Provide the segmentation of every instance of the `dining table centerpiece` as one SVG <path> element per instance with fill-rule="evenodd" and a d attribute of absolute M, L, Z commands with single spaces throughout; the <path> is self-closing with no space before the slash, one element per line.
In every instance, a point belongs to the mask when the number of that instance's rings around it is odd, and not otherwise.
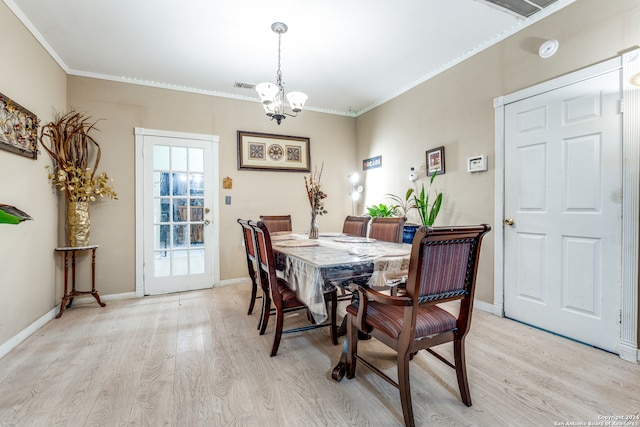
<path fill-rule="evenodd" d="M 80 247 L 89 245 L 90 229 L 89 204 L 103 198 L 119 199 L 114 189 L 111 178 L 104 172 L 98 174 L 97 170 L 101 156 L 101 147 L 89 133 L 94 130 L 96 123 L 82 113 L 72 110 L 64 114 L 58 114 L 55 120 L 43 126 L 41 131 L 40 140 L 41 145 L 50 155 L 54 164 L 45 166 L 49 172 L 48 177 L 49 181 L 64 194 L 67 203 L 66 220 L 65 224 L 67 244 L 72 247 Z"/>
<path fill-rule="evenodd" d="M 319 235 L 319 229 L 317 220 L 317 216 L 329 213 L 325 210 L 323 201 L 328 195 L 321 190 L 321 178 L 324 164 L 322 163 L 320 170 L 314 167 L 314 171 L 307 179 L 306 175 L 304 178 L 307 194 L 311 209 L 311 220 L 309 234 L 309 239 L 318 239 Z"/>

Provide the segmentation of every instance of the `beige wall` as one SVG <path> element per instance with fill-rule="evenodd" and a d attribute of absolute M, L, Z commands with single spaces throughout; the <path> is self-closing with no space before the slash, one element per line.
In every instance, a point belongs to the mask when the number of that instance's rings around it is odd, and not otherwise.
<path fill-rule="evenodd" d="M 96 203 L 91 207 L 92 225 L 92 243 L 100 243 L 97 278 L 101 294 L 115 294 L 135 291 L 135 260 L 134 127 L 173 131 L 219 135 L 220 139 L 219 175 L 220 179 L 220 276 L 223 280 L 248 276 L 237 218 L 257 218 L 262 214 L 291 214 L 294 229 L 305 231 L 308 226 L 310 211 L 303 179 L 307 174 L 290 172 L 238 171 L 237 166 L 237 131 L 241 130 L 309 137 L 311 142 L 311 166 L 324 164 L 323 187 L 329 196 L 325 202 L 329 214 L 320 218 L 320 228 L 334 230 L 340 227 L 345 215 L 350 212 L 347 175 L 356 163 L 355 150 L 355 119 L 306 111 L 296 118 L 288 118 L 279 126 L 267 118 L 258 103 L 160 89 L 81 77 L 68 77 L 68 103 L 76 109 L 89 112 L 94 118 L 100 118 L 98 140 L 104 149 L 100 169 L 108 172 L 113 178 L 120 200 Z M 221 189 L 222 177 L 233 178 L 233 187 L 230 191 Z M 232 205 L 224 205 L 224 196 L 232 196 Z"/>
<path fill-rule="evenodd" d="M 0 301 L 4 302 L 0 313 L 0 346 L 46 313 L 59 301 L 62 289 L 56 288 L 55 279 L 56 261 L 53 250 L 57 245 L 56 219 L 58 206 L 55 192 L 48 182 L 44 166 L 49 163 L 48 155 L 41 152 L 37 160 L 0 150 L 0 203 L 13 205 L 29 213 L 35 219 L 16 225 L 0 224 Z M 0 2 L 0 50 L 5 60 L 0 68 L 0 92 L 37 115 L 41 122 L 49 122 L 55 109 L 64 109 L 66 104 L 66 75 L 2 2 Z"/>
<path fill-rule="evenodd" d="M 256 103 L 78 77 L 67 77 L 2 2 L 0 6 L 0 46 L 5 57 L 20 58 L 0 70 L 0 91 L 36 113 L 44 123 L 50 120 L 54 112 L 73 107 L 101 120 L 97 137 L 103 148 L 101 168 L 112 176 L 121 199 L 92 205 L 92 242 L 99 244 L 97 284 L 102 295 L 134 292 L 134 237 L 135 233 L 134 188 L 134 127 L 218 135 L 220 139 L 220 176 L 233 178 L 233 190 L 220 190 L 221 279 L 247 276 L 236 217 L 256 218 L 261 214 L 292 213 L 295 230 L 306 230 L 309 212 L 301 173 L 237 171 L 236 130 L 242 130 L 311 137 L 312 164 L 325 163 L 324 188 L 329 196 L 326 204 L 330 214 L 320 219 L 321 229 L 338 230 L 345 215 L 351 212 L 347 174 L 358 167 L 364 158 L 382 154 L 384 167 L 366 172 L 366 198 L 358 208 L 382 201 L 385 193 L 405 194 L 410 166 L 417 167 L 424 182 L 425 149 L 445 145 L 447 173 L 437 178 L 435 185 L 445 193 L 445 203 L 437 224 L 493 223 L 494 143 L 494 98 L 618 55 L 620 51 L 640 44 L 640 0 L 580 0 L 556 14 L 451 69 L 357 119 L 304 111 L 297 119 L 288 119 L 280 126 L 268 121 Z M 64 210 L 47 181 L 43 165 L 51 163 L 45 153 L 36 161 L 0 150 L 1 203 L 13 204 L 29 212 L 35 220 L 18 225 L 0 225 L 1 298 L 8 302 L 0 313 L 0 347 L 57 305 L 62 294 L 59 265 L 51 249 L 64 242 L 56 213 Z M 491 304 L 493 296 L 493 234 L 488 235 L 483 249 L 477 298 Z M 466 157 L 481 153 L 489 155 L 489 172 L 477 174 L 466 173 Z M 558 38 L 561 50 L 553 57 L 544 61 L 535 54 L 540 43 L 549 38 Z M 225 195 L 232 195 L 232 205 L 223 205 Z"/>
<path fill-rule="evenodd" d="M 621 51 L 640 45 L 640 0 L 605 2 L 598 0 L 580 0 L 541 21 L 357 119 L 358 159 L 382 154 L 384 168 L 367 171 L 365 204 L 378 203 L 386 193 L 404 194 L 408 186 L 408 173 L 411 166 L 420 168 L 421 182 L 425 181 L 425 150 L 445 145 L 446 173 L 435 180 L 434 185 L 444 192 L 444 205 L 436 224 L 490 223 L 494 228 L 502 224 L 494 224 L 494 98 L 507 94 L 619 55 Z M 476 298 L 488 303 L 493 303 L 493 235 L 489 234 L 482 249 Z M 466 170 L 466 158 L 476 154 L 488 154 L 489 168 L 488 172 L 469 174 Z M 536 55 L 542 41 L 552 38 L 559 40 L 561 46 L 555 56 L 545 60 Z"/>

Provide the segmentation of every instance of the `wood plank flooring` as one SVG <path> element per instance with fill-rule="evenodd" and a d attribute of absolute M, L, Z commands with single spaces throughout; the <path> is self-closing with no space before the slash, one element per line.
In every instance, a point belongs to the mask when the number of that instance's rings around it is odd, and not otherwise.
<path fill-rule="evenodd" d="M 258 311 L 247 317 L 249 286 L 241 283 L 208 290 L 128 300 L 110 301 L 104 309 L 95 304 L 76 305 L 38 331 L 0 360 L 0 425 L 5 426 L 303 426 L 403 426 L 398 391 L 359 363 L 355 379 L 336 382 L 331 379 L 331 370 L 339 358 L 341 347 L 331 345 L 327 328 L 283 336 L 278 355 L 269 358 L 273 335 L 273 321 L 264 336 L 257 335 Z M 476 310 L 467 342 L 467 363 L 473 406 L 468 408 L 461 404 L 454 371 L 423 351 L 412 361 L 411 378 L 414 410 L 417 426 L 553 426 L 604 421 L 602 417 L 640 415 L 640 366 L 620 360 L 617 356 Z M 359 350 L 395 378 L 394 353 L 374 340 L 362 342 Z M 289 314 L 284 327 L 306 322 L 304 315 Z M 440 352 L 450 357 L 450 345 L 443 345 Z M 640 418 L 626 424 L 640 426 Z"/>

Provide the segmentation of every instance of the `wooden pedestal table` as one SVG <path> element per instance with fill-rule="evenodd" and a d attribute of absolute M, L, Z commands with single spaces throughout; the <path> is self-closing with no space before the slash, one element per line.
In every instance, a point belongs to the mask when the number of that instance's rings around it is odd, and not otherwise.
<path fill-rule="evenodd" d="M 95 268 L 96 250 L 99 245 L 89 245 L 91 246 L 69 247 L 59 247 L 54 250 L 64 254 L 64 291 L 59 312 L 56 316 L 57 319 L 62 315 L 65 309 L 70 307 L 75 296 L 86 294 L 91 294 L 103 308 L 106 304 L 101 301 L 98 293 L 95 287 Z M 77 252 L 87 251 L 91 250 L 91 291 L 80 291 L 76 290 L 76 256 Z M 71 291 L 68 290 L 69 258 L 71 258 Z"/>

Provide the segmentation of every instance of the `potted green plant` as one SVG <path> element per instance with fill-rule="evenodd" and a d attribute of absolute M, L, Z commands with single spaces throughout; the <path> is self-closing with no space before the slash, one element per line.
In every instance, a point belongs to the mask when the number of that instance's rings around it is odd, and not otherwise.
<path fill-rule="evenodd" d="M 366 208 L 368 215 L 372 217 L 372 218 L 377 217 L 392 217 L 398 214 L 396 207 L 387 205 L 383 203 L 378 204 L 370 206 Z"/>
<path fill-rule="evenodd" d="M 417 209 L 422 225 L 427 226 L 432 226 L 439 212 L 442 201 L 442 192 L 437 193 L 434 201 L 430 204 L 430 188 L 437 174 L 433 174 L 429 182 L 429 186 L 426 192 L 423 182 L 419 195 L 414 188 L 408 188 L 403 198 L 397 195 L 387 193 L 387 197 L 396 203 L 391 207 L 399 215 L 407 217 L 409 212 Z M 403 243 L 411 243 L 419 225 L 410 223 L 404 225 L 403 236 Z"/>
<path fill-rule="evenodd" d="M 437 192 L 435 198 L 431 204 L 430 199 L 431 186 L 437 174 L 433 174 L 429 182 L 429 186 L 425 192 L 424 182 L 419 194 L 413 193 L 413 196 L 415 207 L 419 214 L 422 224 L 423 225 L 428 227 L 432 226 L 440 210 L 443 196 L 442 192 Z"/>

